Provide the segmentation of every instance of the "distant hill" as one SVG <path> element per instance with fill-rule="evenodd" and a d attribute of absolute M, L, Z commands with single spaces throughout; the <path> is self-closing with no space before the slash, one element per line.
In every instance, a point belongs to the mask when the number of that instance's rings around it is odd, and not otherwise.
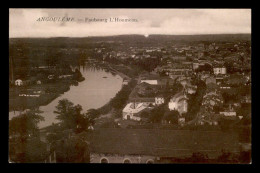
<path fill-rule="evenodd" d="M 60 47 L 58 46 L 65 47 L 71 46 L 74 47 L 83 47 L 89 45 L 89 43 L 98 42 L 119 42 L 132 43 L 136 42 L 143 43 L 155 43 L 162 42 L 160 43 L 169 42 L 223 42 L 246 41 L 251 41 L 251 34 L 214 34 L 212 35 L 150 35 L 147 38 L 142 35 L 126 35 L 110 36 L 88 37 L 79 38 L 67 37 L 40 38 L 9 38 L 10 45 L 17 44 L 21 44 L 24 46 L 45 46 L 49 47 L 51 46 Z"/>

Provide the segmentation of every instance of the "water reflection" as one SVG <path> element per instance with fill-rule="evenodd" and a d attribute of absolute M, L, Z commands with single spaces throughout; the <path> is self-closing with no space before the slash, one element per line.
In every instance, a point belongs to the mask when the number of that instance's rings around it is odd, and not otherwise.
<path fill-rule="evenodd" d="M 56 116 L 53 112 L 58 104 L 59 100 L 66 98 L 75 104 L 80 104 L 82 107 L 84 112 L 91 108 L 98 108 L 106 104 L 109 100 L 115 96 L 117 92 L 121 89 L 123 79 L 119 76 L 106 71 L 100 67 L 93 65 L 87 64 L 83 65 L 72 67 L 72 70 L 75 71 L 77 67 L 81 72 L 85 80 L 79 83 L 78 86 L 71 86 L 69 91 L 63 94 L 54 100 L 46 106 L 40 106 L 40 110 L 44 112 L 40 115 L 44 116 L 45 121 L 39 123 L 40 128 L 50 125 L 53 123 L 57 123 Z M 103 78 L 105 76 L 108 78 Z"/>

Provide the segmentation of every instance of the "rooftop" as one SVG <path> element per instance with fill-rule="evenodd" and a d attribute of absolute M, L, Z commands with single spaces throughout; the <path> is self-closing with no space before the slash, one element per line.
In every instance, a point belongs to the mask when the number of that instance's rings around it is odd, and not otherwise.
<path fill-rule="evenodd" d="M 231 132 L 211 131 L 201 131 L 179 130 L 148 129 L 127 129 L 107 128 L 105 129 L 98 129 L 94 131 L 92 137 L 90 147 L 90 151 L 94 153 L 111 154 L 118 154 L 149 155 L 156 156 L 173 157 L 190 156 L 194 152 L 206 152 L 210 157 L 214 157 L 220 153 L 221 153 L 221 149 L 225 149 L 231 152 L 238 152 L 238 139 L 236 134 Z"/>

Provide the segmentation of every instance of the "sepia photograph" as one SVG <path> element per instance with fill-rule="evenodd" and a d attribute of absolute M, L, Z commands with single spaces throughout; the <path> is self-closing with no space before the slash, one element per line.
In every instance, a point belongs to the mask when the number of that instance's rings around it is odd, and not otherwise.
<path fill-rule="evenodd" d="M 161 8 L 80 8 L 9 8 L 9 86 L 8 163 L 60 163 L 115 164 L 252 164 L 251 149 L 251 15 L 251 9 L 243 9 Z"/>

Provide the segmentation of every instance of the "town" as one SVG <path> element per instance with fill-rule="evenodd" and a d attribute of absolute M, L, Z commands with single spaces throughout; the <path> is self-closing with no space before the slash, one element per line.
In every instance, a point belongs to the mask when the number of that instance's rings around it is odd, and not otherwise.
<path fill-rule="evenodd" d="M 9 111 L 18 114 L 11 119 L 9 114 L 9 161 L 14 162 L 79 163 L 249 163 L 251 159 L 251 35 L 247 34 L 221 35 L 170 36 L 166 35 L 128 35 L 104 37 L 32 39 L 10 39 Z M 109 102 L 98 108 L 92 108 L 84 112 L 80 103 L 76 104 L 68 99 L 60 99 L 54 111 L 59 121 L 43 128 L 39 128 L 37 124 L 47 118 L 42 116 L 39 107 L 50 103 L 65 92 L 69 91 L 71 85 L 78 85 L 85 80 L 79 68 L 72 68 L 72 66 L 80 67 L 86 64 L 96 69 L 101 69 L 108 73 L 120 76 L 122 80 L 121 88 Z M 103 80 L 111 80 L 104 75 Z"/>

